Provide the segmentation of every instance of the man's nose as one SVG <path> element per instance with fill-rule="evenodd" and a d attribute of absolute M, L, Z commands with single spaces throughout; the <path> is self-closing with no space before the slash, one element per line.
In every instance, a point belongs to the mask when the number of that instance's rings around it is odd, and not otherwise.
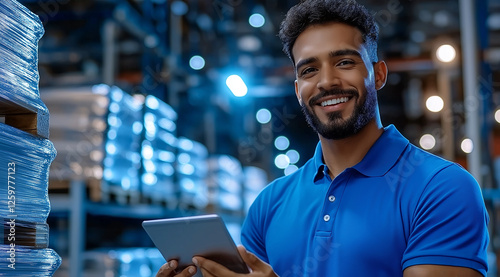
<path fill-rule="evenodd" d="M 320 89 L 325 90 L 329 90 L 336 87 L 340 87 L 342 84 L 339 74 L 335 69 L 329 66 L 324 68 L 323 68 L 320 72 L 319 80 L 317 84 L 317 88 Z"/>

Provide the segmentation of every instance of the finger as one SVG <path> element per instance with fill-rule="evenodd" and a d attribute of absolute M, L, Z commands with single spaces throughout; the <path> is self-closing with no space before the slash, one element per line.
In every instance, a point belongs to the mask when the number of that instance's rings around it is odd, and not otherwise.
<path fill-rule="evenodd" d="M 195 266 L 189 266 L 187 267 L 178 274 L 174 276 L 176 277 L 190 277 L 196 274 L 197 270 Z"/>
<path fill-rule="evenodd" d="M 156 277 L 167 277 L 173 275 L 178 264 L 177 263 L 175 260 L 171 260 L 173 261 L 170 261 L 161 266 L 159 270 L 156 275 Z"/>
<path fill-rule="evenodd" d="M 238 245 L 238 250 L 241 256 L 244 261 L 252 270 L 253 271 L 259 271 L 263 272 L 268 271 L 271 267 L 266 263 L 258 258 L 257 256 L 250 252 L 246 250 L 244 246 L 240 245 L 239 247 Z"/>
<path fill-rule="evenodd" d="M 204 277 L 214 277 L 216 276 L 212 274 L 203 268 L 200 269 L 200 270 L 203 276 Z"/>
<path fill-rule="evenodd" d="M 239 247 L 238 245 L 238 250 L 241 256 L 245 263 L 253 269 L 254 269 L 254 267 L 259 265 L 262 261 L 253 254 L 251 252 L 247 251 L 245 247 L 241 245 Z"/>
<path fill-rule="evenodd" d="M 192 262 L 202 270 L 202 272 L 207 271 L 207 274 L 212 274 L 210 275 L 205 275 L 204 273 L 204 276 L 235 276 L 235 273 L 231 271 L 225 267 L 213 261 L 204 258 L 199 256 L 193 257 L 193 258 Z"/>

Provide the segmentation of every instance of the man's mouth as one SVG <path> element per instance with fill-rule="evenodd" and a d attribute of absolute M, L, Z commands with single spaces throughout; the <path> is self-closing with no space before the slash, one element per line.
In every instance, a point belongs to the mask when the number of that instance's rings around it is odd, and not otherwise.
<path fill-rule="evenodd" d="M 341 98 L 336 98 L 324 101 L 319 104 L 323 107 L 328 106 L 335 105 L 349 101 L 350 98 L 348 97 L 339 97 Z"/>

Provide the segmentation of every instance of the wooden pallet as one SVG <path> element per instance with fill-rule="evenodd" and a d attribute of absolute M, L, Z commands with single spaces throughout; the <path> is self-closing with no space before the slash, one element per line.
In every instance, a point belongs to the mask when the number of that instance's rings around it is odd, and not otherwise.
<path fill-rule="evenodd" d="M 8 125 L 37 136 L 44 138 L 49 138 L 49 114 L 48 110 L 41 110 L 29 104 L 20 102 L 19 103 L 15 103 L 10 100 L 6 99 L 6 97 L 0 93 L 0 117 L 5 117 L 4 123 Z"/>

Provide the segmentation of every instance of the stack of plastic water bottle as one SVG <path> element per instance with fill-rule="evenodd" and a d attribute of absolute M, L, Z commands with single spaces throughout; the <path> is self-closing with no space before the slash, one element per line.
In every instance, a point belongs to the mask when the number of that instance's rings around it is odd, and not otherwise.
<path fill-rule="evenodd" d="M 154 203 L 165 201 L 170 207 L 174 207 L 177 203 L 177 193 L 174 181 L 174 165 L 176 158 L 176 151 L 177 139 L 175 134 L 177 114 L 168 104 L 149 94 L 145 99 L 144 112 L 144 140 L 142 143 L 142 161 L 143 167 L 142 178 L 142 192 L 144 197 Z"/>
<path fill-rule="evenodd" d="M 40 92 L 43 100 L 49 108 L 51 113 L 50 123 L 51 131 L 51 138 L 57 150 L 58 154 L 51 167 L 50 179 L 56 181 L 84 180 L 89 183 L 95 181 L 100 186 L 99 190 L 90 190 L 90 198 L 95 201 L 101 201 L 106 202 L 115 201 L 121 204 L 134 204 L 140 201 L 140 178 L 139 171 L 141 164 L 140 150 L 143 130 L 143 99 L 134 97 L 117 87 L 103 84 L 98 85 L 68 88 L 45 88 Z"/>
<path fill-rule="evenodd" d="M 117 196 L 117 200 L 123 204 L 133 204 L 139 202 L 140 188 L 140 181 L 139 170 L 141 163 L 140 155 L 141 137 L 143 127 L 142 120 L 142 114 L 143 103 L 117 87 L 110 87 L 108 93 L 109 99 L 109 111 L 107 119 L 107 140 L 105 146 L 104 173 L 103 178 L 106 182 L 111 193 Z M 129 203 L 126 203 L 127 199 L 121 199 L 120 196 L 130 196 Z"/>
<path fill-rule="evenodd" d="M 208 160 L 208 189 L 210 202 L 218 206 L 219 210 L 225 212 L 242 212 L 244 208 L 242 198 L 243 194 L 242 183 L 242 166 L 238 159 L 232 156 L 226 155 L 212 155 Z"/>
<path fill-rule="evenodd" d="M 37 276 L 51 276 L 60 264 L 61 260 L 57 253 L 48 248 L 49 231 L 46 222 L 50 209 L 48 194 L 48 177 L 49 167 L 56 154 L 53 144 L 47 139 L 37 137 L 4 124 L 0 124 L 0 183 L 4 185 L 0 187 L 0 216 L 4 225 L 0 228 L 3 232 L 2 241 L 0 245 L 0 275 L 15 276 L 31 273 Z"/>
<path fill-rule="evenodd" d="M 59 255 L 51 249 L 47 248 L 49 235 L 46 221 L 50 208 L 48 193 L 48 177 L 49 167 L 56 154 L 54 146 L 48 139 L 35 136 L 0 122 L 0 185 L 0 218 L 2 222 L 0 240 L 0 276 L 51 276 L 61 263 Z M 39 77 L 37 67 L 38 41 L 43 34 L 43 28 L 39 18 L 15 0 L 1 0 L 0 8 L 0 101 L 14 107 L 31 107 L 34 111 L 47 112 L 46 107 L 40 99 L 38 89 L 38 83 Z"/>
<path fill-rule="evenodd" d="M 207 158 L 208 156 L 208 149 L 202 143 L 183 137 L 178 137 L 178 144 L 176 168 L 176 173 L 179 186 L 179 207 L 182 209 L 187 209 L 194 208 L 198 210 L 202 210 L 206 208 L 209 203 L 208 194 L 208 190 L 206 180 L 208 172 Z"/>
<path fill-rule="evenodd" d="M 0 2 L 0 92 L 6 99 L 16 103 L 32 106 L 41 111 L 47 111 L 46 107 L 40 98 L 38 87 L 39 76 L 38 71 L 38 41 L 44 35 L 44 30 L 39 18 L 25 7 L 13 0 L 5 0 Z"/>

